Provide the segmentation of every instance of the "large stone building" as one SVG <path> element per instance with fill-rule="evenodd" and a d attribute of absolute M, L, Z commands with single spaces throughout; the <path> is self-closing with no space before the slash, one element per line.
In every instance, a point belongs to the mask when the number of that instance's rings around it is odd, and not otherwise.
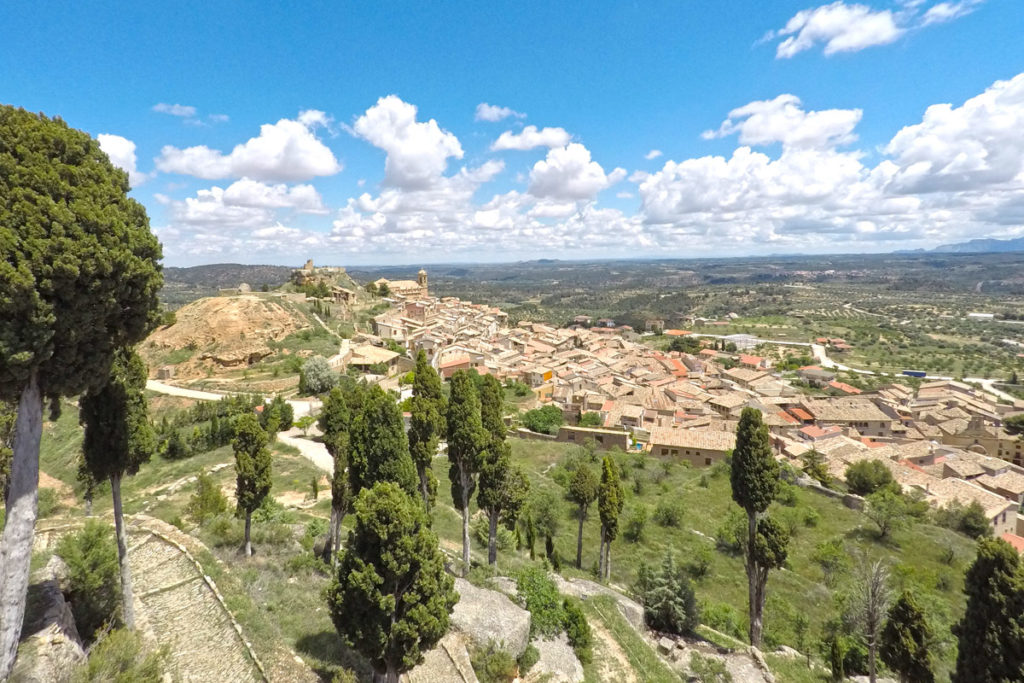
<path fill-rule="evenodd" d="M 420 299 L 429 297 L 427 272 L 423 269 L 418 272 L 416 281 L 410 280 L 396 280 L 392 281 L 385 278 L 378 279 L 374 284 L 379 288 L 386 284 L 391 296 L 406 299 Z"/>

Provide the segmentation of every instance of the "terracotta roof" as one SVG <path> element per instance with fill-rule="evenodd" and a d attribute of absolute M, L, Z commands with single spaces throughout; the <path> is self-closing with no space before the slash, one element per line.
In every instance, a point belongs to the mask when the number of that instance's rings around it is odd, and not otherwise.
<path fill-rule="evenodd" d="M 677 448 L 693 448 L 705 450 L 712 450 L 725 451 L 735 448 L 736 438 L 735 433 L 719 430 L 663 428 L 656 428 L 652 430 L 649 443 L 653 445 L 666 446 Z"/>
<path fill-rule="evenodd" d="M 1024 537 L 1008 532 L 1003 534 L 1000 538 L 1008 543 L 1020 554 L 1024 554 Z"/>

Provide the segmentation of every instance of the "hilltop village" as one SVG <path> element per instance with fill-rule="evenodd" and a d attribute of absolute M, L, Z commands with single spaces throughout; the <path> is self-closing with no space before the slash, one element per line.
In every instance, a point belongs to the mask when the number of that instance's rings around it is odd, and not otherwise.
<path fill-rule="evenodd" d="M 837 379 L 836 371 L 810 364 L 784 374 L 774 367 L 792 351 L 770 349 L 777 357 L 753 355 L 754 340 L 742 335 L 727 339 L 694 335 L 684 330 L 665 330 L 664 336 L 690 339 L 691 352 L 655 350 L 630 327 L 580 316 L 566 329 L 526 321 L 510 327 L 505 313 L 492 306 L 429 295 L 426 271 L 421 271 L 417 281 L 377 281 L 376 286 L 389 285 L 392 308 L 372 319 L 374 334 L 364 334 L 345 360 L 365 364 L 371 347 L 374 362 L 384 362 L 393 375 L 421 350 L 445 379 L 462 368 L 493 375 L 503 382 L 527 385 L 532 396 L 524 407 L 557 406 L 564 421 L 556 435 L 539 435 L 520 428 L 520 436 L 644 451 L 658 457 L 684 460 L 694 467 L 707 467 L 724 458 L 734 446 L 737 421 L 744 406 L 758 408 L 770 429 L 777 458 L 801 468 L 811 454 L 822 458 L 830 476 L 842 480 L 848 466 L 862 460 L 880 460 L 906 492 L 914 492 L 935 507 L 979 502 L 995 532 L 1024 551 L 1024 516 L 1017 515 L 1024 498 L 1024 442 L 1002 427 L 1005 417 L 1022 412 L 1023 405 L 1010 405 L 966 383 L 949 380 L 920 382 L 916 389 L 897 381 L 865 392 Z M 841 339 L 819 339 L 820 343 L 839 353 L 848 345 Z M 385 349 L 383 345 L 406 347 L 408 355 Z M 578 424 L 589 413 L 588 426 Z"/>

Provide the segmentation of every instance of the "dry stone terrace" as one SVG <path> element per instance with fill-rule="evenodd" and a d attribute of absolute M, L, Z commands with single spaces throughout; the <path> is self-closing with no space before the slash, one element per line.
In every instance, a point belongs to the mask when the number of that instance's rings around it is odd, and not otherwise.
<path fill-rule="evenodd" d="M 509 328 L 506 315 L 496 308 L 453 298 L 400 298 L 393 309 L 374 320 L 378 337 L 403 342 L 413 355 L 422 349 L 446 378 L 461 368 L 527 384 L 533 393 L 531 406 L 553 404 L 560 408 L 568 424 L 575 424 L 584 412 L 598 413 L 603 429 L 628 431 L 633 445 L 658 457 L 688 457 L 698 467 L 724 458 L 741 411 L 748 406 L 760 410 L 770 430 L 778 458 L 800 466 L 802 455 L 813 449 L 824 455 L 831 473 L 841 480 L 848 465 L 859 459 L 882 459 L 906 490 L 919 489 L 934 506 L 980 501 L 998 533 L 1024 534 L 1024 518 L 1017 514 L 1024 495 L 1019 477 L 1024 477 L 1024 441 L 1003 430 L 1002 419 L 1024 410 L 1024 405 L 1008 405 L 970 385 L 954 381 L 925 382 L 917 390 L 897 382 L 866 392 L 836 380 L 836 375 L 817 366 L 803 367 L 796 376 L 837 396 L 811 397 L 794 385 L 790 376 L 773 370 L 771 359 L 751 354 L 747 348 L 733 354 L 706 347 L 695 354 L 657 351 L 630 330 L 602 325 L 561 328 L 526 321 Z M 986 467 L 960 467 L 982 458 Z M 686 331 L 670 330 L 671 336 L 687 336 Z"/>

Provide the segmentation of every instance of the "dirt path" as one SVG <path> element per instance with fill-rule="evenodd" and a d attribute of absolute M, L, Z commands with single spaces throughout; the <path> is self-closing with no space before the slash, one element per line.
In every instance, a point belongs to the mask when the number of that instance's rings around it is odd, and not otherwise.
<path fill-rule="evenodd" d="M 635 673 L 630 664 L 628 657 L 612 634 L 608 631 L 600 621 L 592 621 L 590 626 L 597 643 L 599 668 L 598 678 L 602 681 L 620 681 L 626 683 L 639 683 Z"/>

